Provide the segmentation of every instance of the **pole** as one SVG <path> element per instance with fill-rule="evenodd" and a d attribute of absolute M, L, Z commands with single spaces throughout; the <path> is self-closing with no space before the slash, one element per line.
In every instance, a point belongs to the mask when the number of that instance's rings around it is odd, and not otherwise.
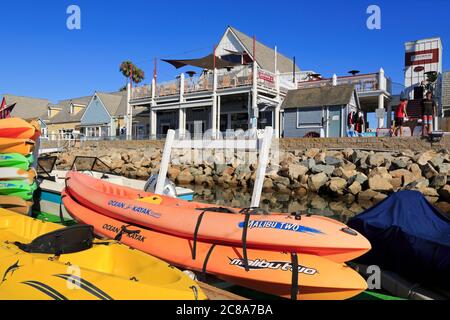
<path fill-rule="evenodd" d="M 261 148 L 260 147 L 259 154 L 257 173 L 252 197 L 251 206 L 253 208 L 257 208 L 260 204 L 261 194 L 264 182 L 266 169 L 269 159 L 269 154 L 271 146 L 273 134 L 273 127 L 266 127 L 265 130 Z"/>
<path fill-rule="evenodd" d="M 158 176 L 155 192 L 157 194 L 162 195 L 164 190 L 164 183 L 167 175 L 173 143 L 174 143 L 175 131 L 173 130 L 168 130 L 164 148 L 163 155 L 161 160 L 160 169 Z"/>
<path fill-rule="evenodd" d="M 296 58 L 294 55 L 293 60 L 293 81 L 294 85 L 296 81 L 295 73 L 296 75 Z"/>

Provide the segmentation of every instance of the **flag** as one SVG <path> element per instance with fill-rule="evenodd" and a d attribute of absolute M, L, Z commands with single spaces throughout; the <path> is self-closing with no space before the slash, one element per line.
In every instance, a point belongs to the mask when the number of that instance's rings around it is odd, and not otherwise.
<path fill-rule="evenodd" d="M 6 101 L 5 97 L 3 97 L 2 102 L 0 108 L 0 119 L 3 119 L 4 117 L 4 112 L 3 110 L 6 106 Z"/>

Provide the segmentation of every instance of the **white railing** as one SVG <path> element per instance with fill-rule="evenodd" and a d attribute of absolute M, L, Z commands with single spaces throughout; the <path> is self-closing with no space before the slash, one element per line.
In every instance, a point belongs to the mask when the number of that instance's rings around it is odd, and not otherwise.
<path fill-rule="evenodd" d="M 337 77 L 337 85 L 350 84 L 354 85 L 357 92 L 368 92 L 377 91 L 381 89 L 384 89 L 390 93 L 391 90 L 390 85 L 390 81 L 387 77 L 382 77 L 382 82 L 379 81 L 380 77 L 380 73 L 374 73 L 368 74 L 351 76 Z M 333 81 L 332 79 L 321 79 L 317 80 L 313 80 L 301 82 L 297 82 L 297 88 L 301 89 L 306 88 L 318 87 L 322 86 L 331 85 Z"/>
<path fill-rule="evenodd" d="M 137 87 L 133 87 L 132 90 L 131 95 L 131 99 L 141 99 L 148 98 L 152 96 L 152 86 L 150 85 L 142 85 L 144 86 Z"/>

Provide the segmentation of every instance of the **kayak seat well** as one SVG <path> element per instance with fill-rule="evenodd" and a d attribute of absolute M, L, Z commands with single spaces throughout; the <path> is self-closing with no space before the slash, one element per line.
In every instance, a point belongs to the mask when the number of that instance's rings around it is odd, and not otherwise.
<path fill-rule="evenodd" d="M 92 248 L 94 237 L 94 230 L 92 226 L 88 225 L 75 225 L 47 233 L 40 236 L 35 239 L 30 243 L 15 242 L 14 244 L 22 250 L 28 253 L 51 254 L 59 255 L 63 254 L 74 253 L 86 250 Z"/>

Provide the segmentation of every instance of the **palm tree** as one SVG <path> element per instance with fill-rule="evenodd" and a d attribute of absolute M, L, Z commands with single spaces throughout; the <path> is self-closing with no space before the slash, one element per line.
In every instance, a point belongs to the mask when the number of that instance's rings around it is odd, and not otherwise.
<path fill-rule="evenodd" d="M 126 79 L 129 79 L 132 74 L 132 80 L 135 84 L 139 84 L 140 83 L 144 80 L 145 76 L 145 75 L 144 71 L 139 68 L 132 63 L 131 61 L 127 60 L 123 62 L 122 62 L 119 69 L 120 71 Z M 125 91 L 126 87 L 126 84 L 125 87 L 120 89 Z"/>

